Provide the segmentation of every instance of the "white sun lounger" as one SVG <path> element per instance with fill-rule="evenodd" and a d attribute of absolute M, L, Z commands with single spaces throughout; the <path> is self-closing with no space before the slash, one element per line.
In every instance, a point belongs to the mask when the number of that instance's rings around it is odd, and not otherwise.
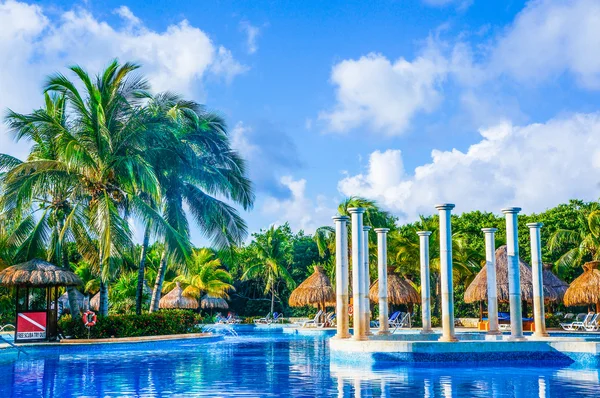
<path fill-rule="evenodd" d="M 591 332 L 597 331 L 600 329 L 600 325 L 598 322 L 599 318 L 598 320 L 600 314 L 596 313 L 590 320 L 588 323 L 583 325 L 583 327 L 586 331 Z"/>
<path fill-rule="evenodd" d="M 584 314 L 578 314 L 576 320 L 572 322 L 568 323 L 561 323 L 560 326 L 566 331 L 573 331 L 581 329 L 585 327 L 591 320 L 595 313 L 591 312 L 586 315 Z M 583 319 L 580 317 L 584 316 L 584 318 Z"/>

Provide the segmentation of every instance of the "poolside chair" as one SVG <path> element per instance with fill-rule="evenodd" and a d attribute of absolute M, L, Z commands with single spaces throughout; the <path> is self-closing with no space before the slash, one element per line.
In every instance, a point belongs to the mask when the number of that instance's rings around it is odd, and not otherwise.
<path fill-rule="evenodd" d="M 262 318 L 254 320 L 255 325 L 262 325 L 269 324 L 272 318 L 271 317 L 271 313 L 269 313 L 263 318 Z"/>
<path fill-rule="evenodd" d="M 405 317 L 405 313 L 398 311 L 393 314 L 392 315 L 388 321 L 390 329 L 391 328 L 397 328 L 401 327 L 402 323 L 402 321 Z"/>
<path fill-rule="evenodd" d="M 326 314 L 324 322 L 317 327 L 321 328 L 327 327 L 331 327 L 335 326 L 335 314 L 333 311 L 332 313 Z"/>
<path fill-rule="evenodd" d="M 277 322 L 283 323 L 283 315 L 282 313 L 274 312 L 273 315 L 273 317 L 270 323 L 279 323 Z"/>
<path fill-rule="evenodd" d="M 573 318 L 576 316 L 572 313 L 569 313 L 565 314 L 563 319 L 566 320 L 568 320 Z M 555 314 L 555 315 L 559 315 L 557 314 L 559 313 Z"/>
<path fill-rule="evenodd" d="M 594 314 L 595 313 L 591 312 L 587 314 L 588 315 L 582 313 L 578 314 L 575 320 L 576 321 L 565 323 L 560 323 L 560 326 L 566 331 L 573 331 L 578 330 L 582 328 L 590 321 Z"/>
<path fill-rule="evenodd" d="M 318 326 L 323 324 L 323 322 L 320 322 L 321 316 L 323 315 L 323 311 L 319 310 L 313 319 L 308 321 L 303 322 L 301 326 L 304 328 L 307 327 L 319 327 L 321 326 Z"/>
<path fill-rule="evenodd" d="M 599 331 L 600 327 L 598 320 L 600 314 L 596 313 L 587 323 L 583 325 L 583 327 L 586 331 L 590 332 Z"/>
<path fill-rule="evenodd" d="M 218 313 L 215 324 L 229 324 L 233 317 L 234 316 L 230 314 L 226 317 L 223 317 L 219 314 Z"/>

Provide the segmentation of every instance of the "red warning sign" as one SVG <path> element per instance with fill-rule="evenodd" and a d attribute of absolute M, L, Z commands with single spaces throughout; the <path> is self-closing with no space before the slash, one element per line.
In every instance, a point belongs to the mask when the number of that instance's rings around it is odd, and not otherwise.
<path fill-rule="evenodd" d="M 22 340 L 31 339 L 29 340 L 46 339 L 46 322 L 47 316 L 46 312 L 28 312 L 24 313 L 18 313 L 16 333 L 17 339 Z"/>

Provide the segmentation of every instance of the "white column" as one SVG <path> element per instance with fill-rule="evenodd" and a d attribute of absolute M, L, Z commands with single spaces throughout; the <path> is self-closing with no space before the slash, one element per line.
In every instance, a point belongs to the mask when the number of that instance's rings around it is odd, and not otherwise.
<path fill-rule="evenodd" d="M 511 339 L 518 340 L 524 339 L 523 334 L 521 299 L 520 278 L 519 259 L 518 236 L 518 214 L 522 208 L 514 207 L 502 209 L 506 219 L 506 234 L 508 269 L 509 295 L 511 327 Z"/>
<path fill-rule="evenodd" d="M 438 341 L 452 342 L 457 341 L 454 331 L 453 279 L 452 264 L 452 243 L 451 220 L 451 210 L 456 206 L 453 204 L 441 204 L 435 206 L 439 213 L 440 254 L 441 294 L 442 292 L 442 324 L 443 334 Z"/>
<path fill-rule="evenodd" d="M 389 329 L 388 320 L 389 316 L 388 309 L 388 289 L 387 266 L 387 234 L 390 230 L 387 228 L 378 228 L 374 230 L 377 234 L 378 242 L 378 283 L 379 291 L 378 289 L 379 309 L 379 325 L 380 325 L 378 334 L 383 335 L 389 334 Z"/>
<path fill-rule="evenodd" d="M 364 236 L 364 249 L 363 253 L 364 257 L 364 300 L 365 322 L 366 334 L 367 336 L 372 335 L 370 324 L 371 319 L 370 308 L 369 292 L 370 288 L 370 284 L 369 249 L 369 232 L 372 226 L 363 226 Z"/>
<path fill-rule="evenodd" d="M 544 303 L 543 284 L 543 269 L 541 249 L 541 240 L 540 231 L 543 224 L 541 223 L 528 223 L 527 226 L 530 230 L 531 258 L 531 264 L 533 280 L 533 304 L 535 329 L 534 336 L 539 337 L 548 337 L 548 333 L 546 332 Z"/>
<path fill-rule="evenodd" d="M 430 270 L 429 247 L 429 236 L 431 235 L 431 231 L 418 231 L 417 233 L 420 238 L 420 266 L 421 288 L 421 299 L 422 321 L 422 334 L 428 334 L 433 332 L 431 322 L 431 312 L 430 289 Z"/>
<path fill-rule="evenodd" d="M 489 330 L 487 334 L 492 335 L 497 335 L 501 334 L 498 324 L 498 312 L 497 289 L 497 277 L 495 253 L 495 234 L 498 230 L 495 228 L 483 228 L 482 231 L 485 235 L 485 244 L 487 284 L 488 312 Z"/>
<path fill-rule="evenodd" d="M 336 303 L 337 333 L 335 337 L 341 339 L 350 337 L 349 330 L 348 305 L 349 301 L 348 290 L 349 281 L 348 256 L 347 223 L 351 217 L 343 216 L 335 216 L 333 219 L 335 223 L 336 239 Z"/>
<path fill-rule="evenodd" d="M 351 215 L 352 221 L 352 277 L 353 299 L 353 338 L 356 340 L 366 340 L 366 335 L 364 319 L 364 259 L 363 257 L 364 243 L 363 218 L 364 208 L 349 208 L 348 211 Z"/>

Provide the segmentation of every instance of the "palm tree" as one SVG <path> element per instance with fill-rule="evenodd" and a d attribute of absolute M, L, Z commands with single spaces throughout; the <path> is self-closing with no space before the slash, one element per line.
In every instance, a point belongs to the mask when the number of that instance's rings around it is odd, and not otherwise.
<path fill-rule="evenodd" d="M 549 248 L 552 253 L 561 250 L 565 247 L 573 247 L 564 253 L 557 261 L 555 265 L 559 269 L 579 267 L 584 260 L 590 260 L 596 261 L 600 260 L 600 211 L 595 205 L 589 213 L 580 212 L 578 217 L 581 227 L 577 230 L 572 230 L 560 229 L 554 232 L 548 243 Z"/>
<path fill-rule="evenodd" d="M 232 284 L 232 276 L 222 267 L 221 262 L 210 249 L 204 248 L 194 250 L 189 264 L 187 268 L 187 272 L 174 278 L 171 282 L 165 282 L 163 292 L 167 293 L 174 288 L 178 281 L 183 289 L 183 294 L 188 297 L 200 299 L 203 294 L 207 294 L 213 297 L 229 299 L 228 292 L 235 290 Z"/>
<path fill-rule="evenodd" d="M 231 147 L 225 123 L 219 116 L 206 111 L 199 105 L 193 102 L 181 100 L 178 96 L 166 93 L 156 96 L 150 101 L 151 113 L 163 121 L 156 124 L 163 133 L 158 144 L 149 148 L 156 148 L 148 153 L 162 188 L 161 209 L 164 220 L 185 237 L 189 236 L 187 212 L 217 249 L 241 243 L 247 234 L 247 226 L 235 208 L 217 197 L 221 197 L 240 205 L 245 209 L 249 209 L 253 204 L 254 198 L 250 181 L 246 176 L 245 163 Z M 150 311 L 157 311 L 168 262 L 171 260 L 171 242 L 165 242 L 164 250 L 153 290 Z"/>
<path fill-rule="evenodd" d="M 255 235 L 256 239 L 253 243 L 252 247 L 255 255 L 255 260 L 248 264 L 241 280 L 247 280 L 253 278 L 257 278 L 263 281 L 265 285 L 264 294 L 271 293 L 271 314 L 274 310 L 274 303 L 277 286 L 282 280 L 288 288 L 292 289 L 296 285 L 288 271 L 287 266 L 289 262 L 290 252 L 291 247 L 284 234 L 281 227 L 276 228 L 273 226 L 262 235 Z"/>

